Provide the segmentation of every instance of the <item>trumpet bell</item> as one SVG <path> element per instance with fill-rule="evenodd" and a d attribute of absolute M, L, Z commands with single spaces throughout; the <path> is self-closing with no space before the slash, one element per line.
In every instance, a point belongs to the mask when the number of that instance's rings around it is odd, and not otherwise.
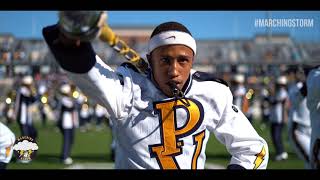
<path fill-rule="evenodd" d="M 90 41 L 95 38 L 98 34 L 100 29 L 98 26 L 99 21 L 101 16 L 104 12 L 105 11 L 59 11 L 58 16 L 59 16 L 59 20 L 58 25 L 61 32 L 67 37 L 71 39 L 79 40 L 84 41 Z"/>

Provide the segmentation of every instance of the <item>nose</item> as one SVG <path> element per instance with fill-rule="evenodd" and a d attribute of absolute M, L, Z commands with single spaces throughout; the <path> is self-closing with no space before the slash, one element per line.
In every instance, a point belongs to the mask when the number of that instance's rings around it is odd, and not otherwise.
<path fill-rule="evenodd" d="M 179 74 L 178 68 L 178 64 L 177 61 L 173 60 L 174 61 L 171 61 L 168 71 L 168 74 L 170 78 L 174 78 L 178 76 Z"/>

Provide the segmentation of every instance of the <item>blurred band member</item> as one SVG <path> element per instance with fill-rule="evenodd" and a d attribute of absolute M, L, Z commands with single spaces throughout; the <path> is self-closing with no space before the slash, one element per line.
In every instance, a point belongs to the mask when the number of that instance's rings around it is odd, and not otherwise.
<path fill-rule="evenodd" d="M 37 98 L 36 95 L 36 91 L 33 84 L 33 78 L 30 76 L 25 76 L 24 78 L 23 76 L 21 87 L 18 89 L 17 94 L 15 105 L 15 113 L 17 116 L 17 121 L 20 127 L 22 137 L 23 136 L 28 136 L 34 139 L 36 139 L 37 135 L 37 130 L 34 128 L 33 123 L 31 108 L 31 105 L 36 102 Z"/>
<path fill-rule="evenodd" d="M 102 106 L 98 104 L 96 104 L 95 109 L 96 125 L 96 129 L 99 130 L 102 128 L 102 124 L 106 117 L 106 109 Z"/>
<path fill-rule="evenodd" d="M 90 115 L 89 110 L 89 106 L 87 102 L 88 99 L 87 98 L 83 93 L 80 93 L 79 97 L 77 99 L 78 112 L 79 118 L 79 127 L 81 132 L 86 132 L 87 130 L 87 126 L 89 121 Z"/>
<path fill-rule="evenodd" d="M 320 66 L 318 66 L 318 67 L 312 70 L 309 74 L 307 80 L 307 106 L 310 112 L 311 128 L 312 128 L 311 139 L 311 145 L 310 150 L 311 150 L 310 154 L 311 154 L 310 158 L 311 168 L 316 169 L 320 169 Z"/>
<path fill-rule="evenodd" d="M 46 83 L 40 83 L 38 87 L 38 92 L 40 99 L 41 102 L 39 104 L 39 108 L 41 117 L 42 125 L 44 126 L 46 125 L 47 117 L 46 113 L 45 108 L 48 104 L 47 105 L 48 101 L 48 90 L 45 84 Z"/>
<path fill-rule="evenodd" d="M 291 106 L 289 112 L 288 126 L 289 134 L 289 139 L 294 148 L 295 151 L 300 159 L 302 159 L 305 163 L 305 168 L 309 168 L 310 146 L 311 131 L 310 120 L 310 114 L 306 102 L 307 89 L 305 79 L 304 72 L 297 71 L 295 79 L 296 79 L 296 83 L 289 88 L 289 97 Z"/>
<path fill-rule="evenodd" d="M 72 146 L 74 141 L 74 102 L 71 95 L 71 86 L 68 84 L 64 84 L 60 87 L 60 91 L 61 95 L 59 103 L 60 103 L 59 107 L 60 113 L 59 112 L 58 126 L 63 136 L 63 141 L 62 154 L 61 156 L 63 163 L 68 165 L 73 163 L 73 161 L 71 157 L 70 158 Z"/>
<path fill-rule="evenodd" d="M 234 92 L 234 105 L 235 105 L 241 109 L 243 110 L 243 105 L 246 92 L 246 89 L 244 85 L 245 78 L 244 75 L 240 74 L 236 74 L 234 78 L 234 83 L 235 81 L 236 85 Z"/>
<path fill-rule="evenodd" d="M 6 102 L 4 109 L 4 112 L 3 112 L 6 119 L 6 121 L 7 125 L 8 125 L 14 122 L 15 121 L 14 102 L 16 94 L 15 93 L 14 89 L 12 89 L 12 90 L 8 92 L 6 98 L 5 102 Z"/>
<path fill-rule="evenodd" d="M 269 101 L 270 95 L 270 91 L 269 87 L 265 84 L 261 85 L 263 86 L 261 90 L 261 103 L 262 119 L 263 126 L 262 127 L 264 128 L 266 123 L 268 123 L 270 119 L 270 99 Z"/>
<path fill-rule="evenodd" d="M 284 124 L 287 122 L 287 114 L 288 96 L 287 89 L 286 91 L 287 80 L 285 76 L 280 76 L 276 81 L 276 83 L 275 88 L 271 90 L 271 95 L 270 99 L 271 107 L 270 117 L 271 125 L 271 134 L 273 143 L 275 147 L 276 153 L 275 160 L 277 161 L 284 160 L 288 158 L 288 156 L 287 152 L 285 152 L 283 143 L 282 132 Z"/>

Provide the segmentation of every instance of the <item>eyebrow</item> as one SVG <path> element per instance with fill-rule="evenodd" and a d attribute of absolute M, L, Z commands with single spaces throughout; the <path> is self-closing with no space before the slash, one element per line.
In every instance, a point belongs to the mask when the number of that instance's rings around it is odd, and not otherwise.
<path fill-rule="evenodd" d="M 191 59 L 193 57 L 186 55 L 180 55 L 177 57 L 182 58 Z"/>
<path fill-rule="evenodd" d="M 181 58 L 192 59 L 192 57 L 187 55 L 178 55 L 177 58 L 180 59 Z M 165 58 L 163 57 L 167 58 L 171 58 L 174 56 L 166 55 L 160 55 L 161 58 Z"/>

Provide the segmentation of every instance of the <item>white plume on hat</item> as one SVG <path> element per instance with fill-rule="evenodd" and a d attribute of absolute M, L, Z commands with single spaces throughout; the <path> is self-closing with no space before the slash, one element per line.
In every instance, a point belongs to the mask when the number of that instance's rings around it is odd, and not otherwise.
<path fill-rule="evenodd" d="M 244 75 L 242 74 L 236 74 L 234 78 L 235 81 L 239 83 L 243 83 L 245 79 Z"/>
<path fill-rule="evenodd" d="M 287 83 L 287 79 L 286 76 L 281 76 L 277 78 L 277 84 L 284 85 L 288 84 Z"/>
<path fill-rule="evenodd" d="M 71 86 L 68 84 L 63 84 L 60 88 L 60 92 L 65 94 L 69 94 L 71 91 Z"/>
<path fill-rule="evenodd" d="M 32 84 L 33 80 L 32 76 L 29 75 L 24 77 L 23 76 L 22 83 L 28 85 Z"/>

